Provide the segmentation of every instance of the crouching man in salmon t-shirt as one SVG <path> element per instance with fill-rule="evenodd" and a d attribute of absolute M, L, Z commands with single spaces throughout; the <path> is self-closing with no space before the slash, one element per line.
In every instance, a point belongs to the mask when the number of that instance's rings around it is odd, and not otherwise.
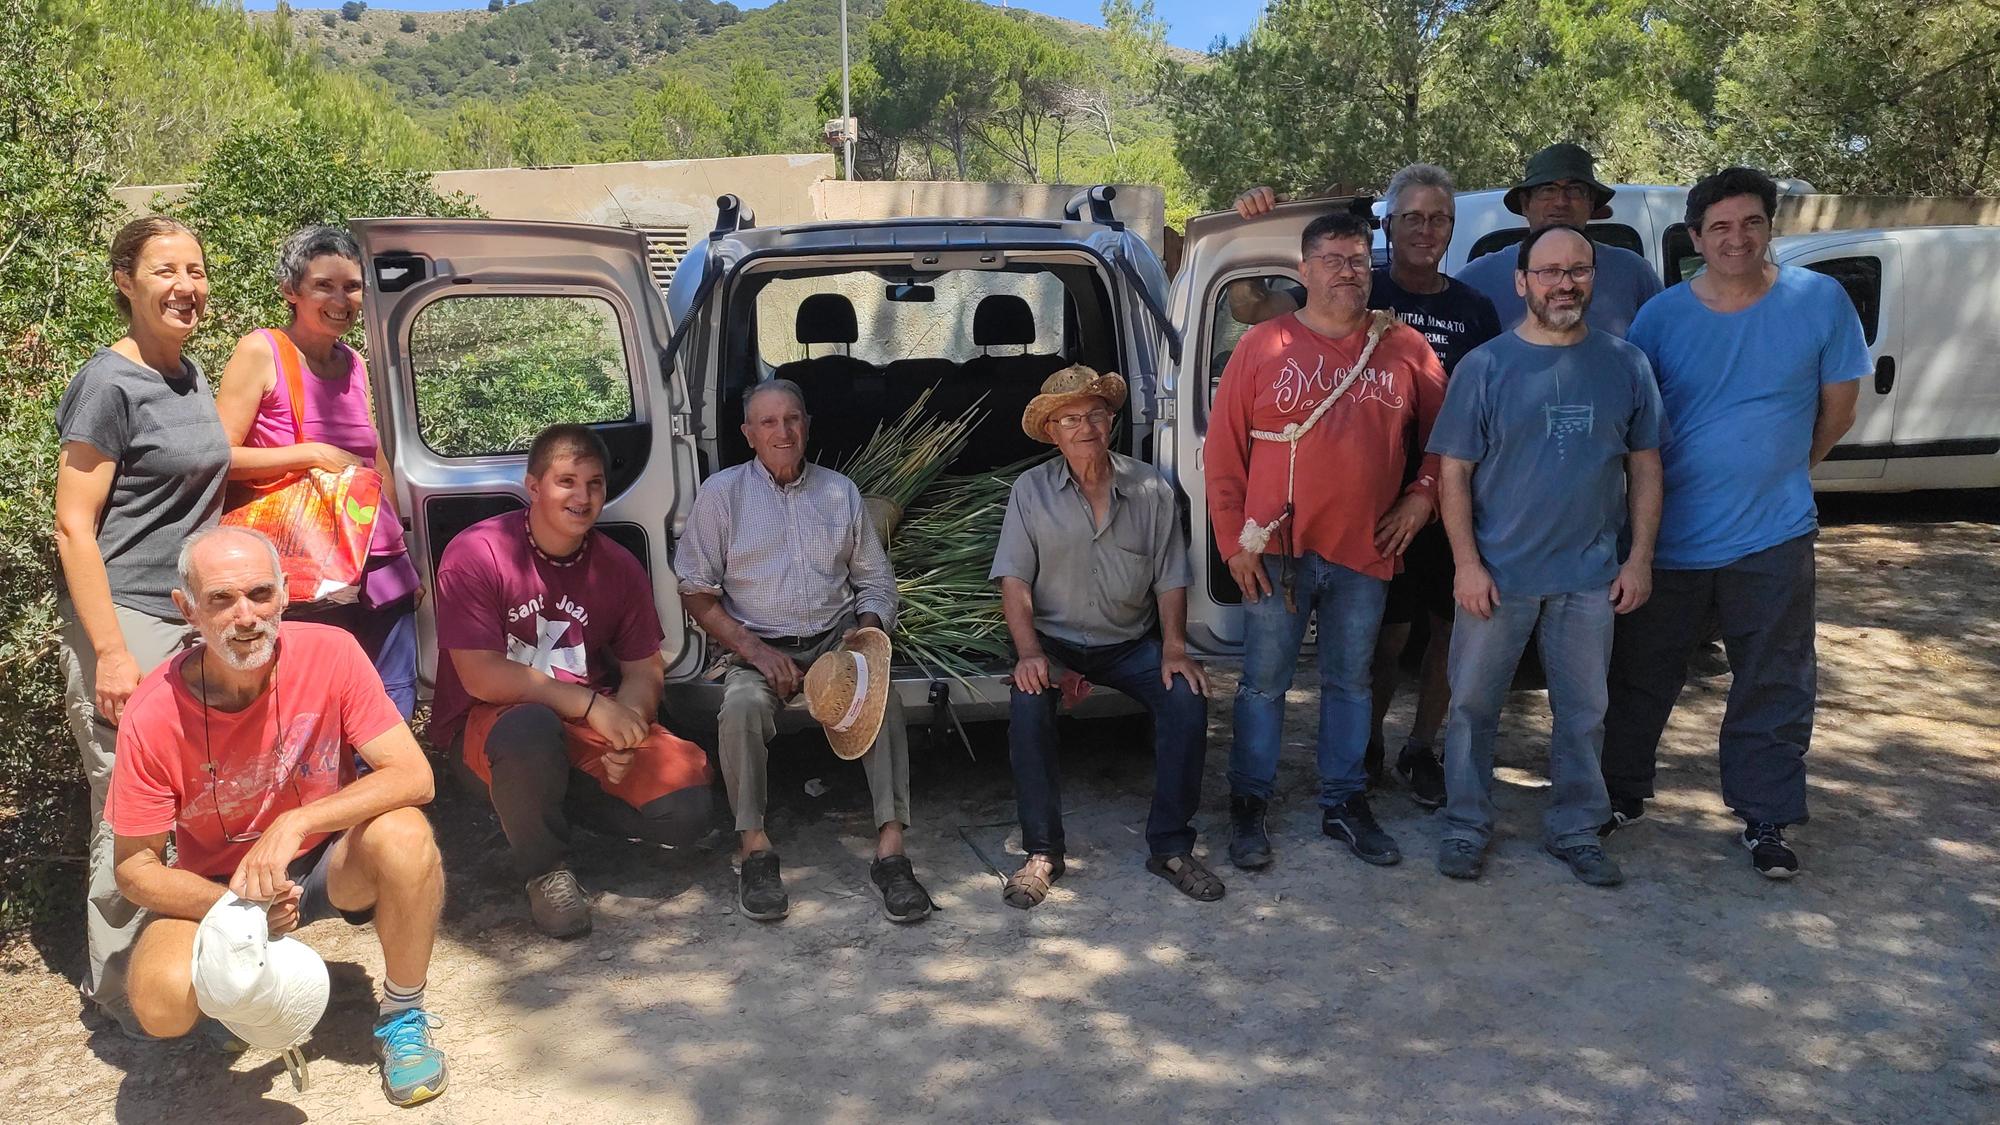
<path fill-rule="evenodd" d="M 381 1004 L 373 1032 L 385 1093 L 398 1106 L 416 1105 L 444 1091 L 448 1078 L 444 1053 L 429 1041 L 437 1020 L 426 1010 L 424 990 L 443 894 L 442 862 L 422 806 L 434 793 L 431 767 L 363 651 L 350 635 L 329 625 L 279 622 L 287 597 L 278 555 L 268 539 L 253 530 L 223 527 L 197 533 L 181 549 L 175 602 L 203 642 L 157 667 L 133 692 L 121 723 L 106 815 L 115 835 L 116 876 L 121 893 L 144 911 L 128 977 L 133 1010 L 145 1032 L 165 1038 L 187 1034 L 200 1018 L 191 967 L 199 923 L 227 892 L 266 905 L 271 937 L 338 915 L 354 926 L 374 922 L 385 960 Z M 178 851 L 171 867 L 164 858 L 170 832 Z M 356 754 L 371 770 L 357 778 Z"/>
<path fill-rule="evenodd" d="M 704 752 L 656 722 L 664 682 L 663 635 L 646 569 L 631 553 L 594 527 L 606 501 L 607 450 L 587 426 L 562 424 L 546 428 L 530 445 L 525 483 L 529 508 L 482 520 L 450 540 L 437 572 L 435 611 L 440 657 L 430 736 L 465 782 L 490 794 L 538 930 L 557 939 L 581 936 L 591 929 L 590 907 L 566 861 L 572 821 L 615 836 L 674 846 L 691 844 L 708 830 L 710 773 Z"/>

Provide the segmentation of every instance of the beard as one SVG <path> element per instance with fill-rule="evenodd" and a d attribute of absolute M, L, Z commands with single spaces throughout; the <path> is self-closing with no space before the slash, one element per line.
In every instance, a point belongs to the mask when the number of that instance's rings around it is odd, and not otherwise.
<path fill-rule="evenodd" d="M 228 668 L 239 671 L 254 671 L 270 663 L 274 655 L 278 634 L 278 621 L 274 619 L 257 622 L 251 629 L 224 633 L 206 640 L 209 648 Z M 249 643 L 248 651 L 241 651 L 235 645 Z"/>
<path fill-rule="evenodd" d="M 1583 319 L 1589 303 L 1588 297 L 1581 297 L 1576 305 L 1565 308 L 1552 310 L 1549 306 L 1547 299 L 1537 299 L 1531 293 L 1527 302 L 1531 314 L 1542 327 L 1554 331 L 1566 331 L 1577 326 Z"/>

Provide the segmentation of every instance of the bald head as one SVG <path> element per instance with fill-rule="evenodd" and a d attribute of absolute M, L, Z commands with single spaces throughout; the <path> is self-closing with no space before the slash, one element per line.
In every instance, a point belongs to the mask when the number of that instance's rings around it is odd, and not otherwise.
<path fill-rule="evenodd" d="M 225 562 L 237 567 L 254 567 L 261 561 L 264 565 L 263 576 L 273 579 L 282 590 L 284 584 L 281 560 L 274 544 L 262 533 L 246 528 L 231 526 L 216 526 L 196 533 L 184 542 L 178 555 L 177 569 L 181 589 L 191 600 L 201 597 L 201 574 Z"/>

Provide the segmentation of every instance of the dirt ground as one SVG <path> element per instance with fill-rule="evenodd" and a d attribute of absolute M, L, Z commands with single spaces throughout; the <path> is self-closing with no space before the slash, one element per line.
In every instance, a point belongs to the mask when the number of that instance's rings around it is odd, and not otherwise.
<path fill-rule="evenodd" d="M 961 1121 L 1992 1121 L 2000 1118 L 2000 896 L 1993 697 L 2000 684 L 2000 501 L 1983 495 L 1831 504 L 1820 556 L 1821 706 L 1811 764 L 1813 822 L 1793 832 L 1807 870 L 1789 885 L 1754 875 L 1718 797 L 1713 743 L 1728 679 L 1690 686 L 1664 744 L 1661 795 L 1647 821 L 1611 841 L 1629 882 L 1609 892 L 1580 885 L 1536 847 L 1546 706 L 1539 692 L 1515 695 L 1502 742 L 1501 834 L 1483 882 L 1455 884 L 1434 872 L 1435 826 L 1396 789 L 1376 801 L 1408 857 L 1398 868 L 1370 869 L 1319 835 L 1312 795 L 1312 696 L 1295 690 L 1274 827 L 1279 860 L 1266 874 L 1237 874 L 1221 860 L 1228 702 L 1213 706 L 1203 842 L 1230 886 L 1224 901 L 1197 905 L 1142 871 L 1149 756 L 1130 723 L 1075 727 L 1067 758 L 1071 873 L 1039 910 L 1009 910 L 968 839 L 993 856 L 1012 844 L 1004 743 L 984 731 L 975 762 L 957 745 L 918 752 L 912 855 L 943 909 L 924 926 L 892 927 L 865 893 L 865 790 L 858 771 L 804 745 L 784 752 L 772 785 L 794 912 L 774 927 L 736 917 L 725 855 L 593 841 L 577 856 L 580 879 L 598 895 L 594 935 L 568 945 L 540 939 L 497 861 L 501 844 L 486 813 L 449 795 L 437 808 L 452 884 L 430 991 L 454 1074 L 446 1096 L 405 1116 L 380 1097 L 368 1036 L 378 956 L 370 933 L 327 922 L 303 932 L 334 967 L 335 1000 L 311 1044 L 313 1089 L 298 1095 L 270 1055 L 229 1059 L 197 1044 L 135 1044 L 78 1017 L 76 935 L 41 934 L 12 953 L 0 1015 L 0 1117 L 10 1121 L 738 1121 L 951 1119 Z"/>

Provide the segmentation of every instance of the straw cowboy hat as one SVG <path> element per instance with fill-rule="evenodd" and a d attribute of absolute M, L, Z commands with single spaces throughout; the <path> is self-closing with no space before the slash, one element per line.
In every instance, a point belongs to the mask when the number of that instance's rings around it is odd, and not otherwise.
<path fill-rule="evenodd" d="M 1116 373 L 1099 374 L 1088 366 L 1076 364 L 1053 373 L 1044 382 L 1038 395 L 1030 401 L 1024 412 L 1022 426 L 1028 436 L 1040 442 L 1054 444 L 1054 439 L 1048 432 L 1048 422 L 1063 410 L 1091 396 L 1103 399 L 1114 413 L 1123 407 L 1127 397 L 1127 382 Z"/>
<path fill-rule="evenodd" d="M 266 907 L 226 892 L 202 919 L 196 932 L 192 962 L 192 983 L 199 1010 L 216 1019 L 252 1048 L 279 1052 L 297 1088 L 307 1089 L 305 1061 L 299 1049 L 325 1012 L 329 996 L 329 973 L 318 953 L 293 937 L 269 938 Z"/>
<path fill-rule="evenodd" d="M 1604 207 L 1615 194 L 1613 189 L 1596 180 L 1594 173 L 1594 158 L 1587 150 L 1575 144 L 1559 143 L 1544 148 L 1529 158 L 1522 181 L 1509 189 L 1503 198 L 1504 207 L 1516 214 L 1522 214 L 1526 194 L 1535 187 L 1567 179 L 1586 184 L 1593 190 L 1593 210 Z"/>
<path fill-rule="evenodd" d="M 891 683 L 891 641 L 882 630 L 864 626 L 842 646 L 822 654 L 813 663 L 805 676 L 804 687 L 809 714 L 821 724 L 835 754 L 842 759 L 856 759 L 868 751 L 880 731 Z"/>

